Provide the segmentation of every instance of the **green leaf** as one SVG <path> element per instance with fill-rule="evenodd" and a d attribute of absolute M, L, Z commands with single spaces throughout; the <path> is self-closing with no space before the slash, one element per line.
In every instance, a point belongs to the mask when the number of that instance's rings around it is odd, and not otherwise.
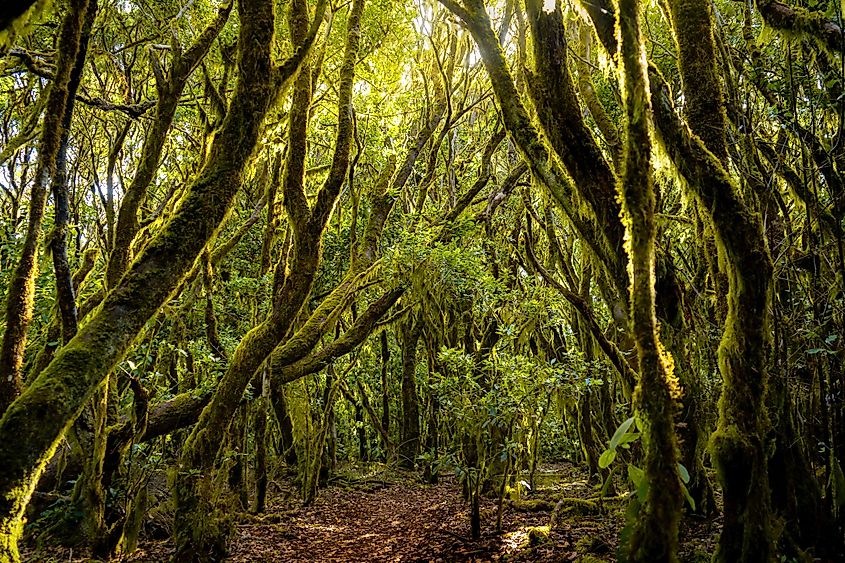
<path fill-rule="evenodd" d="M 690 479 L 690 476 L 688 471 L 683 464 L 679 463 L 678 464 L 678 469 L 682 482 L 685 484 L 689 483 Z"/>
<path fill-rule="evenodd" d="M 610 471 L 601 489 L 600 494 L 601 497 L 606 497 L 612 482 L 612 478 L 615 473 L 617 467 L 615 465 Z"/>
<path fill-rule="evenodd" d="M 624 446 L 628 444 L 636 441 L 640 438 L 641 434 L 636 432 L 628 432 L 622 436 L 619 442 L 619 446 Z"/>
<path fill-rule="evenodd" d="M 626 420 L 618 427 L 613 435 L 610 440 L 609 445 L 609 449 L 614 450 L 616 449 L 623 437 L 628 431 L 634 422 L 634 417 L 631 417 Z"/>
<path fill-rule="evenodd" d="M 649 482 L 647 479 L 643 478 L 640 483 L 636 488 L 637 492 L 637 497 L 640 502 L 644 503 L 646 499 L 648 493 L 649 487 Z"/>
<path fill-rule="evenodd" d="M 696 509 L 696 505 L 694 500 L 691 496 L 686 486 L 682 484 L 682 491 L 684 495 L 685 498 L 689 504 L 693 511 L 697 510 Z"/>
<path fill-rule="evenodd" d="M 599 459 L 599 467 L 603 469 L 607 468 L 615 459 L 617 454 L 615 448 L 606 450 L 602 453 Z"/>
<path fill-rule="evenodd" d="M 640 489 L 639 488 L 642 483 L 644 479 L 644 471 L 636 466 L 632 464 L 628 464 L 627 468 L 628 472 L 628 476 L 636 488 Z"/>

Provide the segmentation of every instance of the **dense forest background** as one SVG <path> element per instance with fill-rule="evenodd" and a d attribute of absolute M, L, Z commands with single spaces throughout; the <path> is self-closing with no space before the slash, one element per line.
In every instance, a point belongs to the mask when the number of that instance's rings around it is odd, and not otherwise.
<path fill-rule="evenodd" d="M 299 503 L 310 506 L 343 471 L 402 471 L 406 480 L 454 479 L 467 503 L 467 536 L 476 541 L 486 525 L 502 530 L 502 510 L 544 508 L 535 494 L 543 463 L 574 462 L 590 484 L 589 499 L 553 499 L 546 534 L 574 512 L 614 505 L 625 513 L 613 556 L 626 561 L 677 561 L 684 548 L 686 522 L 709 522 L 719 540 L 697 557 L 724 562 L 842 560 L 845 556 L 845 247 L 845 41 L 842 4 L 826 0 L 413 0 L 185 0 L 29 0 L 0 7 L 0 278 L 5 310 L 0 326 L 0 561 L 20 561 L 22 550 L 53 543 L 82 547 L 95 559 L 128 556 L 162 529 L 177 562 L 224 559 L 237 522 L 264 512 L 283 481 Z"/>

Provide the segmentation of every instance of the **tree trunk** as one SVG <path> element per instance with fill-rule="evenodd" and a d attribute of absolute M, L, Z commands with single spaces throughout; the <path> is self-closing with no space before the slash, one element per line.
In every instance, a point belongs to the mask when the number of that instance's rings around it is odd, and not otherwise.
<path fill-rule="evenodd" d="M 65 432 L 106 376 L 116 366 L 147 322 L 159 309 L 189 270 L 226 215 L 240 187 L 243 173 L 257 139 L 260 126 L 270 98 L 270 44 L 273 30 L 270 5 L 262 0 L 241 0 L 241 33 L 243 38 L 239 66 L 241 73 L 227 117 L 211 148 L 211 157 L 191 186 L 171 220 L 139 257 L 99 308 L 71 341 L 59 351 L 51 363 L 5 412 L 0 422 L 0 459 L 5 460 L 0 469 L 0 559 L 18 560 L 16 543 L 20 533 L 24 509 L 44 468 Z M 261 15 L 255 15 L 266 4 L 267 10 Z"/>
<path fill-rule="evenodd" d="M 623 221 L 626 227 L 631 278 L 630 294 L 631 332 L 635 339 L 640 377 L 633 397 L 635 412 L 641 429 L 644 448 L 644 476 L 647 486 L 641 511 L 634 523 L 627 550 L 631 562 L 677 561 L 678 533 L 682 495 L 678 464 L 677 440 L 674 431 L 675 399 L 680 392 L 671 357 L 665 351 L 659 337 L 656 315 L 655 280 L 656 198 L 652 174 L 650 129 L 651 111 L 646 70 L 642 61 L 646 60 L 639 22 L 639 3 L 635 0 L 619 0 L 618 9 L 619 18 L 618 27 L 619 49 L 627 124 L 623 173 L 619 186 L 623 207 Z"/>
<path fill-rule="evenodd" d="M 57 157 L 60 151 L 63 128 L 68 121 L 64 115 L 72 110 L 72 100 L 80 80 L 73 80 L 74 68 L 82 66 L 78 54 L 81 50 L 81 42 L 89 0 L 74 0 L 69 6 L 61 27 L 55 73 L 48 98 L 38 151 L 39 158 L 30 195 L 29 221 L 21 255 L 10 282 L 6 303 L 5 330 L 0 348 L 0 413 L 4 413 L 21 391 L 23 379 L 22 368 L 28 329 L 32 320 L 36 277 L 38 272 L 38 256 L 49 183 L 54 177 Z M 16 550 L 9 549 L 10 558 L 17 558 Z M 0 524 L 0 536 L 6 537 L 6 530 Z M 0 545 L 0 556 L 6 548 Z"/>
<path fill-rule="evenodd" d="M 289 470 L 295 469 L 298 462 L 297 454 L 294 442 L 292 420 L 289 412 L 286 398 L 282 387 L 276 388 L 271 385 L 271 398 L 272 404 L 280 430 L 280 438 L 279 440 L 280 452 Z"/>
<path fill-rule="evenodd" d="M 257 390 L 259 396 L 256 401 L 254 418 L 255 448 L 255 501 L 253 505 L 253 512 L 257 514 L 263 513 L 265 509 L 266 496 L 268 480 L 266 459 L 267 455 L 266 441 L 267 413 L 267 406 L 270 391 L 269 376 L 266 366 L 258 380 L 259 384 Z"/>
<path fill-rule="evenodd" d="M 388 375 L 389 371 L 390 352 L 387 331 L 385 330 L 380 334 L 381 352 L 381 403 L 382 407 L 381 422 L 385 434 L 382 438 L 382 447 L 384 460 L 388 456 L 389 447 L 388 439 L 390 431 L 390 422 L 391 418 L 390 411 L 390 399 Z"/>
<path fill-rule="evenodd" d="M 421 333 L 422 320 L 411 317 L 404 322 L 401 327 L 402 363 L 402 388 L 401 392 L 402 406 L 402 419 L 399 452 L 401 465 L 409 469 L 413 469 L 419 452 L 420 438 L 419 403 L 416 384 L 417 347 Z"/>

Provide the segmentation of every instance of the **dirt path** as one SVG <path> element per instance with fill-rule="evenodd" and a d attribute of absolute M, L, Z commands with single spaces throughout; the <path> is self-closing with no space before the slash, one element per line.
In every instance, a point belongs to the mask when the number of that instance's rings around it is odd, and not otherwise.
<path fill-rule="evenodd" d="M 486 524 L 481 542 L 469 541 L 469 513 L 456 486 L 451 484 L 429 486 L 417 484 L 394 484 L 373 491 L 330 489 L 322 494 L 313 506 L 301 509 L 278 523 L 248 523 L 240 526 L 231 546 L 231 561 L 325 561 L 348 562 L 485 561 L 521 555 L 520 543 L 528 543 L 528 527 L 547 524 L 548 514 L 507 514 L 505 534 L 495 534 L 492 528 L 495 522 L 495 505 L 488 500 L 482 507 Z M 571 542 L 562 534 L 554 534 L 544 541 L 544 554 L 533 549 L 532 561 L 545 560 L 563 561 L 575 559 Z"/>
<path fill-rule="evenodd" d="M 469 513 L 453 477 L 437 485 L 423 485 L 409 474 L 394 475 L 385 483 L 374 477 L 343 486 L 333 485 L 324 490 L 312 506 L 302 508 L 291 490 L 276 491 L 264 516 L 242 516 L 230 545 L 228 561 L 240 563 L 253 562 L 429 562 L 433 563 L 499 561 L 517 562 L 614 561 L 619 532 L 624 522 L 624 501 L 565 513 L 556 530 L 548 531 L 550 512 L 546 510 L 531 512 L 505 505 L 502 533 L 495 532 L 496 504 L 490 499 L 482 500 L 482 538 L 478 541 L 470 541 Z M 538 476 L 538 497 L 584 499 L 596 495 L 593 486 L 587 484 L 581 470 L 568 463 L 545 468 Z M 707 561 L 717 530 L 717 523 L 692 522 L 686 519 L 682 527 L 682 562 Z M 171 540 L 153 541 L 141 541 L 140 549 L 124 561 L 153 562 L 168 561 L 174 551 Z M 54 548 L 30 554 L 25 560 L 43 562 L 89 561 L 83 552 Z"/>
<path fill-rule="evenodd" d="M 330 490 L 321 495 L 314 505 L 303 509 L 279 525 L 251 524 L 240 527 L 232 546 L 232 560 L 248 560 L 257 556 L 269 561 L 413 561 L 430 558 L 435 559 L 457 540 L 450 532 L 460 531 L 466 517 L 457 494 L 451 487 L 437 486 L 393 485 L 373 492 Z"/>

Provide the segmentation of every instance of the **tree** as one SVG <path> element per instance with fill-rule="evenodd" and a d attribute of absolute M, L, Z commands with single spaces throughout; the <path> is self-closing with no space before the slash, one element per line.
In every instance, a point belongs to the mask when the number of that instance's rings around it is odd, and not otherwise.
<path fill-rule="evenodd" d="M 467 503 L 469 536 L 508 528 L 507 510 L 549 508 L 552 534 L 566 520 L 568 499 L 519 498 L 530 487 L 535 497 L 543 461 L 569 459 L 598 487 L 583 510 L 629 502 L 619 558 L 632 561 L 677 560 L 687 551 L 685 517 L 715 518 L 717 497 L 724 501 L 716 560 L 841 559 L 843 555 L 845 269 L 845 99 L 839 4 L 667 0 L 658 11 L 636 1 L 422 0 L 416 2 L 283 0 L 100 3 L 72 0 L 0 9 L 0 287 L 5 288 L 0 359 L 0 560 L 16 560 L 25 528 L 103 559 L 134 550 L 166 503 L 177 507 L 173 538 L 180 561 L 222 558 L 239 512 L 275 510 L 274 481 L 299 492 L 288 501 L 309 505 L 348 473 L 379 469 L 431 483 L 454 471 Z M 485 494 L 497 501 L 495 522 L 482 507 Z M 166 493 L 153 486 L 166 472 L 172 478 Z"/>

